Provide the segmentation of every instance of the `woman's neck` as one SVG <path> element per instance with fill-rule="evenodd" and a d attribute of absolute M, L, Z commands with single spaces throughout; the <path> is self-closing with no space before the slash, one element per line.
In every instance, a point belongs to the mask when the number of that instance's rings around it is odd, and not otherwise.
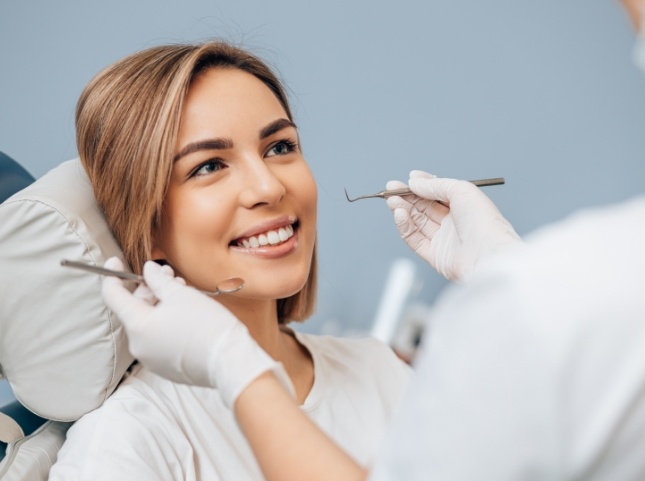
<path fill-rule="evenodd" d="M 282 363 L 294 386 L 298 402 L 303 403 L 313 384 L 314 377 L 313 362 L 310 354 L 305 347 L 301 345 L 293 335 L 282 330 L 277 317 L 277 301 L 271 300 L 255 300 L 235 298 L 231 297 L 218 299 L 247 327 L 251 336 L 274 360 Z"/>
<path fill-rule="evenodd" d="M 277 315 L 277 305 L 275 300 L 262 300 L 243 298 L 232 296 L 225 297 L 223 296 L 217 299 L 226 307 L 248 328 L 249 332 L 256 342 L 268 353 L 277 360 L 280 360 L 273 355 L 279 355 L 279 340 L 281 336 L 279 326 Z"/>

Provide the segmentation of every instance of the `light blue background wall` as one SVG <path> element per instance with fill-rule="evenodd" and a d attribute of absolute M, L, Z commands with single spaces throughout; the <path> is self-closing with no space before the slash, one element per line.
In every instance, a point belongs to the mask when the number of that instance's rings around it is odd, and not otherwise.
<path fill-rule="evenodd" d="M 443 176 L 463 178 L 506 176 L 507 185 L 486 190 L 522 235 L 582 207 L 622 200 L 643 191 L 645 139 L 645 80 L 630 63 L 633 35 L 617 0 L 477 0 L 423 1 L 331 0 L 312 2 L 297 0 L 203 0 L 19 1 L 0 0 L 0 149 L 19 161 L 36 177 L 75 155 L 73 117 L 75 102 L 85 84 L 101 68 L 127 54 L 156 44 L 222 37 L 244 43 L 277 67 L 290 89 L 305 152 L 319 183 L 320 306 L 308 329 L 342 332 L 368 330 L 392 260 L 401 256 L 415 259 L 424 274 L 420 297 L 431 302 L 445 283 L 412 255 L 398 237 L 385 204 L 378 200 L 348 205 L 344 199 L 343 186 L 353 194 L 380 190 L 388 179 L 406 179 L 410 169 L 421 168 Z"/>

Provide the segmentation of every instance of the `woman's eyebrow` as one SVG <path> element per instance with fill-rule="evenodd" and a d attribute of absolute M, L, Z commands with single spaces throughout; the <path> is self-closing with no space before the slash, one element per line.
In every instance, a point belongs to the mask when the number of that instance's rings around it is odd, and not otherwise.
<path fill-rule="evenodd" d="M 233 148 L 233 142 L 231 139 L 223 138 L 214 138 L 216 139 L 211 139 L 194 142 L 187 145 L 178 153 L 174 157 L 173 162 L 177 161 L 182 157 L 201 150 L 221 150 Z M 263 128 L 261 130 L 259 134 L 260 139 L 264 139 L 285 128 L 289 127 L 298 128 L 292 121 L 282 118 L 272 122 Z"/>
<path fill-rule="evenodd" d="M 259 135 L 260 139 L 264 139 L 285 128 L 290 127 L 297 128 L 297 126 L 290 120 L 283 118 L 277 120 L 272 122 L 266 126 L 260 131 Z"/>
<path fill-rule="evenodd" d="M 211 139 L 194 142 L 187 145 L 178 153 L 174 156 L 173 162 L 178 161 L 182 157 L 201 150 L 221 150 L 233 148 L 233 142 L 231 139 L 223 138 L 217 138 L 215 139 Z"/>

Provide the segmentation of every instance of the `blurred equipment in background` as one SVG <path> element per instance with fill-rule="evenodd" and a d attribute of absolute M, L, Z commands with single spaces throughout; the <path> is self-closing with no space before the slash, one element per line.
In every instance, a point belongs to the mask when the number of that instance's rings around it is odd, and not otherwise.
<path fill-rule="evenodd" d="M 379 340 L 391 346 L 402 359 L 409 363 L 413 360 L 425 330 L 429 307 L 421 303 L 411 303 L 415 296 L 420 292 L 421 282 L 416 273 L 416 266 L 414 262 L 405 258 L 399 258 L 394 260 L 390 268 L 387 280 L 370 334 Z"/>

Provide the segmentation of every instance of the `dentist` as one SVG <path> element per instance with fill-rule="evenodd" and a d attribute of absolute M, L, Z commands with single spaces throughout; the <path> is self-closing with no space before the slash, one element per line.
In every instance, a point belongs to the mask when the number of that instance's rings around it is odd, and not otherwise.
<path fill-rule="evenodd" d="M 418 198 L 391 198 L 388 202 L 402 237 L 415 251 L 448 278 L 464 280 L 448 289 L 433 311 L 433 334 L 427 338 L 415 375 L 374 466 L 359 466 L 304 415 L 263 356 L 253 354 L 260 349 L 230 313 L 216 302 L 185 286 L 170 270 L 149 262 L 143 267 L 147 285 L 131 295 L 117 279 L 104 280 L 104 299 L 126 325 L 132 354 L 151 369 L 173 380 L 205 379 L 209 385 L 237 392 L 236 385 L 244 386 L 232 403 L 234 412 L 268 480 L 464 480 L 645 480 L 645 239 L 645 195 L 616 206 L 580 213 L 561 223 L 542 229 L 523 244 L 485 195 L 464 182 L 432 178 L 426 173 L 413 172 L 408 183 Z M 249 362 L 259 363 L 249 380 L 227 378 L 225 354 L 239 350 Z M 623 0 L 637 30 L 640 26 L 645 0 Z M 188 325 L 173 321 L 186 305 L 195 306 Z M 187 345 L 181 341 L 195 331 L 205 333 Z M 119 267 L 118 261 L 109 260 L 107 267 Z M 157 301 L 148 302 L 151 293 Z"/>

